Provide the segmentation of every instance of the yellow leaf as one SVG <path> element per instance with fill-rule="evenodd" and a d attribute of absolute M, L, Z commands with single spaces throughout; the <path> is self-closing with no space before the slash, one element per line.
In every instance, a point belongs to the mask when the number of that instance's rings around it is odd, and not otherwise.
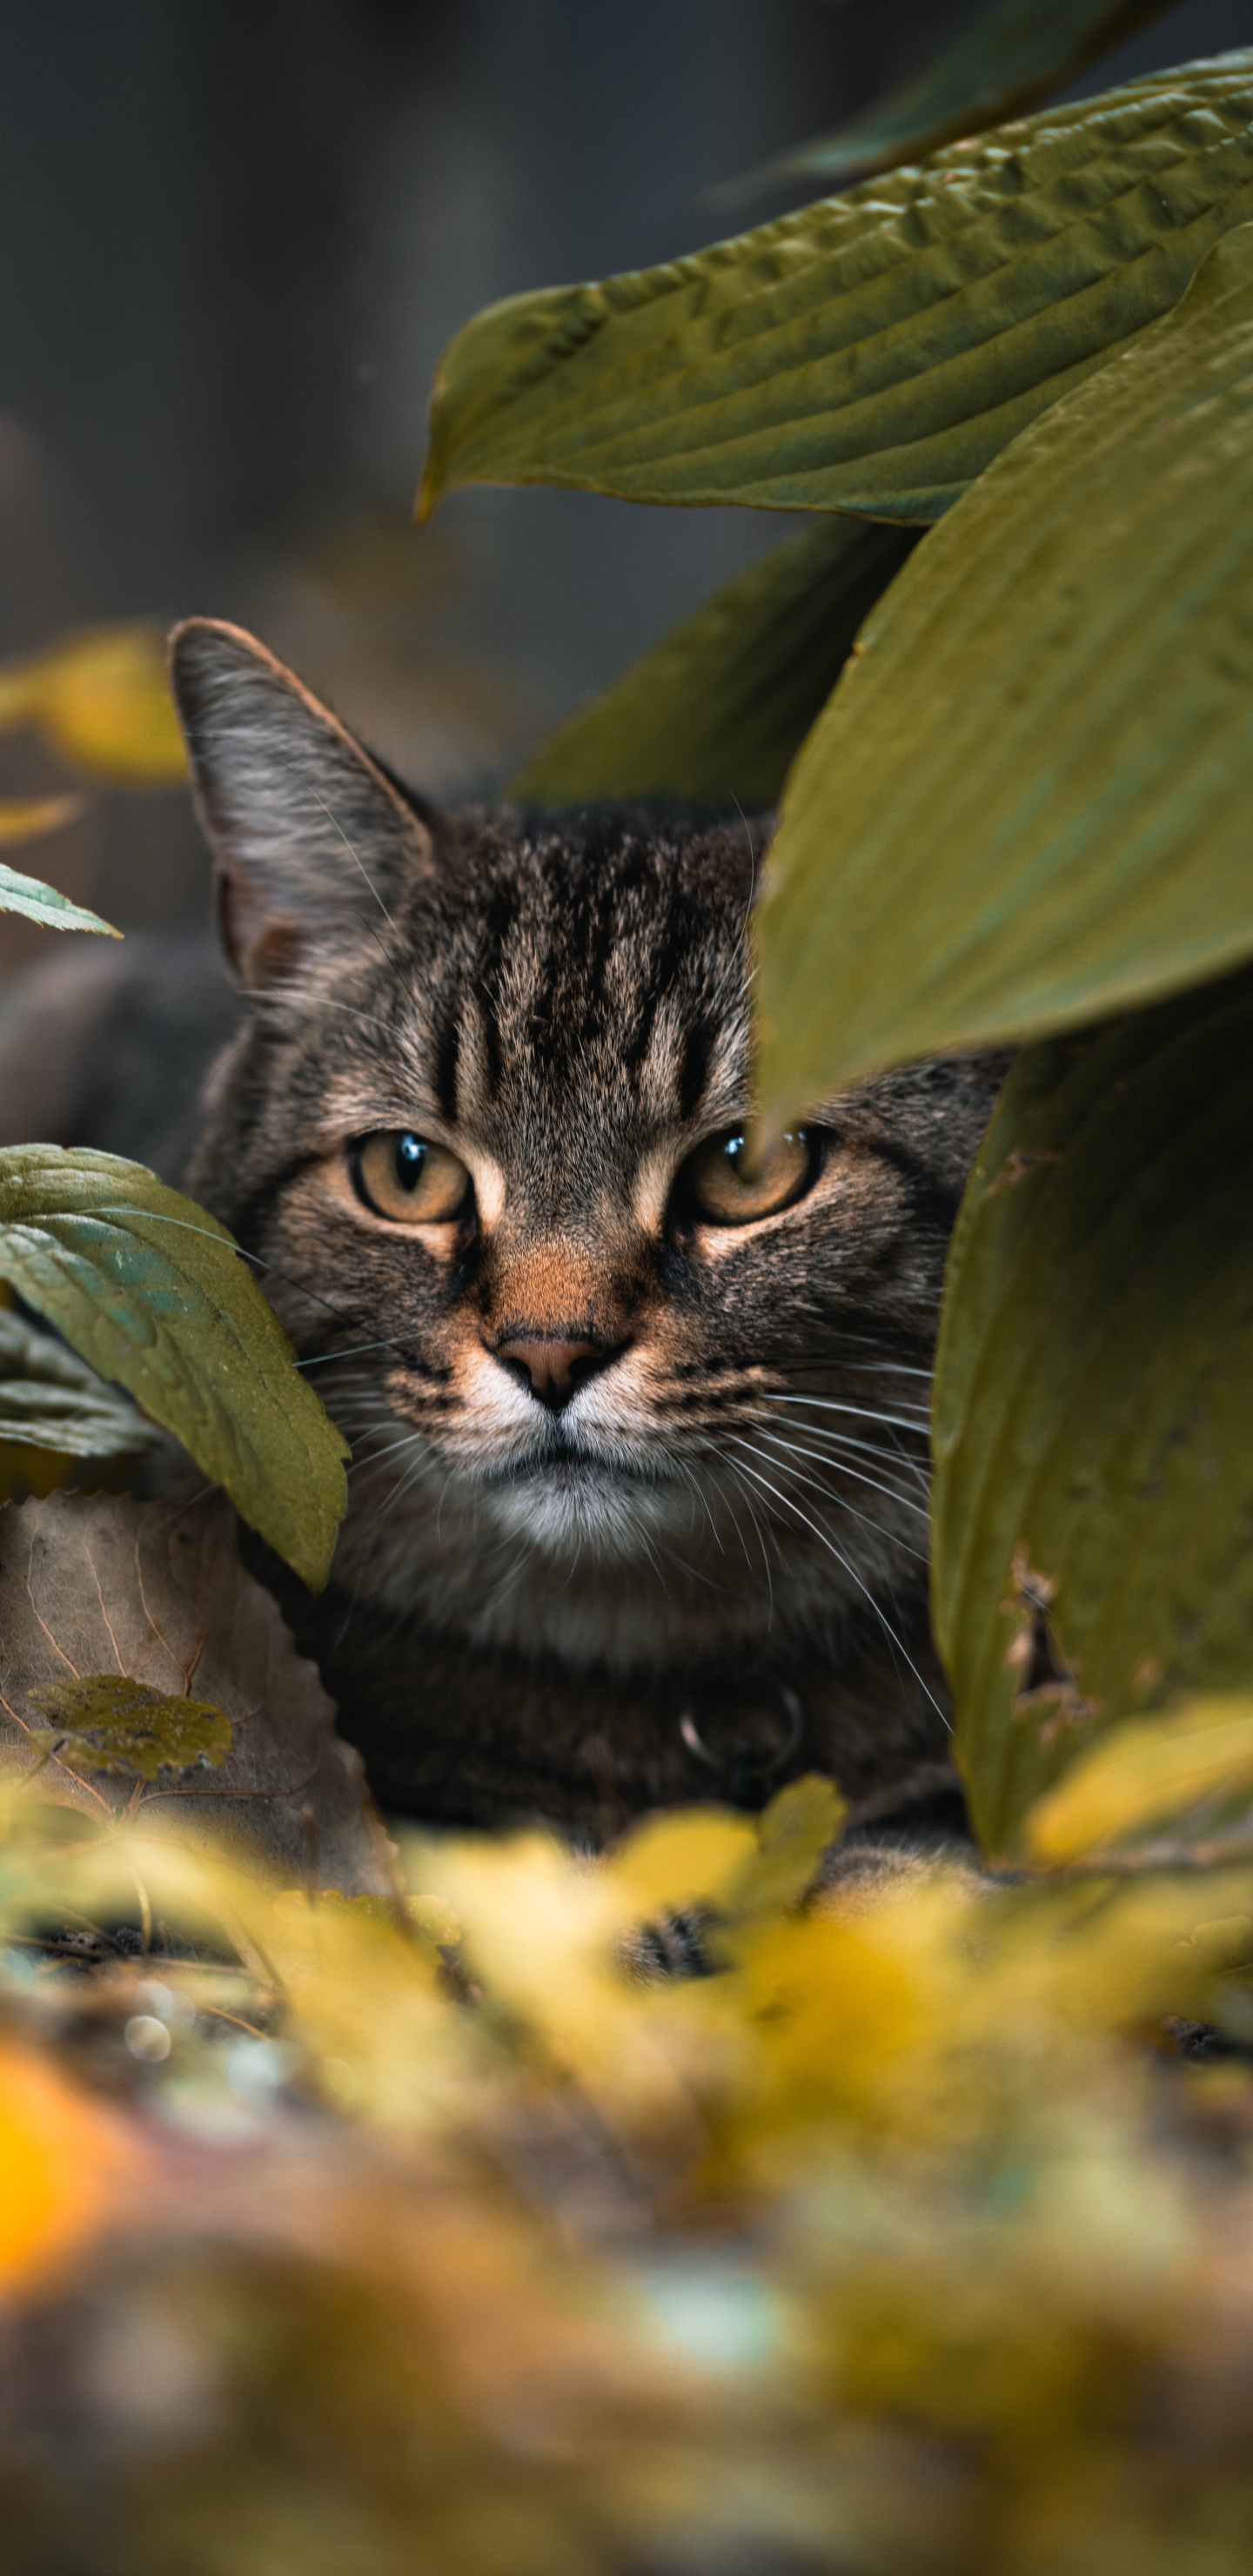
<path fill-rule="evenodd" d="M 65 759 L 92 775 L 126 787 L 159 787 L 178 783 L 186 776 L 186 756 L 168 684 L 163 636 L 158 628 L 139 624 L 98 629 L 72 636 L 48 653 L 0 669 L 0 729 L 36 727 Z"/>
<path fill-rule="evenodd" d="M 809 1773 L 776 1792 L 757 1823 L 759 1850 L 734 1892 L 734 1912 L 747 1916 L 783 1911 L 799 1903 L 811 1886 L 824 1851 L 838 1838 L 848 1807 L 828 1778 Z"/>
<path fill-rule="evenodd" d="M 58 830 L 77 820 L 86 807 L 82 795 L 72 793 L 45 799 L 0 800 L 0 846 L 11 846 Z"/>
<path fill-rule="evenodd" d="M 721 1902 L 758 1857 L 758 1833 L 749 1817 L 710 1807 L 671 1811 L 650 1816 L 630 1833 L 606 1865 L 606 1875 L 633 1910 L 645 1915 L 678 1906 Z"/>
<path fill-rule="evenodd" d="M 1025 1829 L 1027 1851 L 1039 1862 L 1063 1864 L 1121 1844 L 1147 1829 L 1173 1823 L 1199 1802 L 1253 1790 L 1253 1700 L 1236 1694 L 1200 1699 L 1176 1717 L 1131 1722 L 1114 1729 L 1030 1810 Z"/>

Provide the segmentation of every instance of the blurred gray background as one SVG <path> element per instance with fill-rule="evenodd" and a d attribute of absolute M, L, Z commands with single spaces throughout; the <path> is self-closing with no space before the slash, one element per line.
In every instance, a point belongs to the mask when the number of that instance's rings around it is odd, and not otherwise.
<path fill-rule="evenodd" d="M 968 0 L 651 0 L 82 0 L 0 0 L 0 654 L 21 653 L 84 621 L 207 610 L 253 625 L 416 783 L 441 796 L 493 789 L 538 735 L 782 530 L 777 517 L 735 510 L 657 510 L 545 491 L 454 494 L 421 532 L 410 525 L 431 373 L 443 343 L 480 304 L 514 291 L 653 262 L 784 209 L 777 192 L 725 213 L 709 189 L 847 114 L 922 61 L 975 14 Z M 25 861 L 128 927 L 198 917 L 207 873 L 182 792 L 97 797 L 86 819 Z M 1077 95 L 1146 69 L 1253 42 L 1253 0 L 1186 0 L 1080 84 Z M 25 740 L 0 743 L 0 794 L 43 792 L 58 781 L 52 757 Z M 10 927 L 0 963 L 47 951 L 46 934 Z"/>

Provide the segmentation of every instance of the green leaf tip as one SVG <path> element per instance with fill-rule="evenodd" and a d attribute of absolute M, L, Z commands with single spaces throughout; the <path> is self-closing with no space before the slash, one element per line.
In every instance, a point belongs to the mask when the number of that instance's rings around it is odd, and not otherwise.
<path fill-rule="evenodd" d="M 0 911 L 15 912 L 46 927 L 66 931 L 86 931 L 117 938 L 123 936 L 118 930 L 94 913 L 75 904 L 51 886 L 0 863 Z"/>

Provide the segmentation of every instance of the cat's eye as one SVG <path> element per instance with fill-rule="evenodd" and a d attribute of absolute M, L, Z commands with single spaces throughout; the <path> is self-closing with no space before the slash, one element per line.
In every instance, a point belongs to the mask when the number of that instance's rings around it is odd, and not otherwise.
<path fill-rule="evenodd" d="M 707 1140 L 688 1159 L 679 1175 L 682 1195 L 692 1213 L 704 1221 L 724 1225 L 745 1224 L 783 1210 L 804 1194 L 818 1172 L 818 1141 L 802 1128 L 779 1137 L 761 1157 L 751 1157 L 745 1131 L 735 1130 Z"/>
<path fill-rule="evenodd" d="M 408 1131 L 383 1131 L 366 1137 L 353 1151 L 353 1175 L 358 1194 L 373 1212 L 395 1223 L 411 1226 L 452 1222 L 465 1214 L 473 1185 L 465 1165 L 446 1148 Z"/>

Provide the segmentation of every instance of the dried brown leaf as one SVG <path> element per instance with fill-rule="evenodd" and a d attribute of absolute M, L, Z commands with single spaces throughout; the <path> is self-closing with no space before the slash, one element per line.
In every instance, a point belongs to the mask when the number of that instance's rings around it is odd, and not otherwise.
<path fill-rule="evenodd" d="M 169 1822 L 181 1830 L 205 1828 L 267 1863 L 289 1880 L 358 1893 L 386 1893 L 391 1885 L 386 1842 L 370 1804 L 358 1755 L 334 1732 L 334 1710 L 312 1663 L 298 1656 L 276 1604 L 238 1559 L 233 1512 L 220 1494 L 180 1509 L 131 1497 L 58 1495 L 0 1512 L 0 1759 L 22 1771 L 40 1762 L 39 1792 L 98 1815 L 114 1813 L 139 1796 L 146 1826 Z M 47 1749 L 49 1695 L 112 1675 L 143 1685 L 162 1698 L 221 1713 L 231 1729 L 231 1748 L 211 1781 L 199 1770 L 149 1786 L 130 1752 L 131 1777 L 97 1777 L 99 1752 L 89 1761 Z M 71 1722 L 84 1734 L 92 1729 L 70 1710 Z"/>

